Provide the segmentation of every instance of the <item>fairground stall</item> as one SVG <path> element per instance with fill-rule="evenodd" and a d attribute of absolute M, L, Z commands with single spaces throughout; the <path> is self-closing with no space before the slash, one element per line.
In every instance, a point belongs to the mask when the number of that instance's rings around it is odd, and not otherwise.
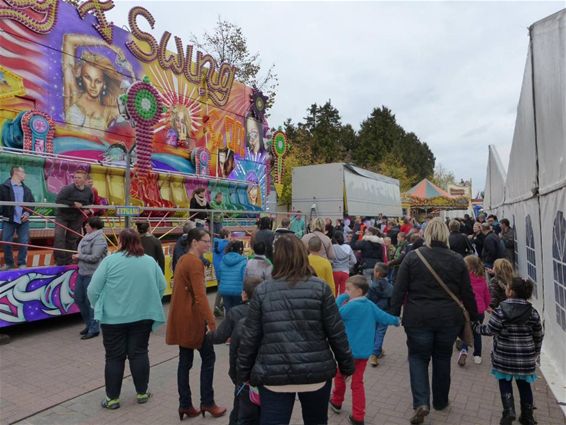
<path fill-rule="evenodd" d="M 52 245 L 54 202 L 62 187 L 72 182 L 72 173 L 81 168 L 91 176 L 99 197 L 107 235 L 114 246 L 116 233 L 130 221 L 143 219 L 151 223 L 152 231 L 163 239 L 166 253 L 173 250 L 166 238 L 179 235 L 183 224 L 190 217 L 189 200 L 196 189 L 205 188 L 208 202 L 218 193 L 223 193 L 223 212 L 228 211 L 238 231 L 238 221 L 263 210 L 269 190 L 270 155 L 268 149 L 271 137 L 264 114 L 266 98 L 258 91 L 236 81 L 234 67 L 196 49 L 168 31 L 161 34 L 142 31 L 140 27 L 154 27 L 155 21 L 148 9 L 134 5 L 129 12 L 127 29 L 114 27 L 105 19 L 105 13 L 114 7 L 113 2 L 82 1 L 79 6 L 59 0 L 0 0 L 0 180 L 8 179 L 12 166 L 22 166 L 26 173 L 25 184 L 31 188 L 36 204 L 31 220 L 31 245 L 26 268 L 0 271 L 0 327 L 77 312 L 72 296 L 76 277 L 76 266 L 53 267 L 52 251 L 40 248 Z M 165 50 L 170 39 L 177 48 L 174 53 Z M 213 274 L 208 270 L 209 284 L 213 284 Z"/>
<path fill-rule="evenodd" d="M 470 196 L 453 196 L 427 179 L 423 179 L 412 188 L 402 194 L 402 205 L 410 216 L 418 218 L 430 213 L 438 214 L 440 211 L 455 210 L 462 210 L 462 215 L 469 209 L 470 203 Z"/>

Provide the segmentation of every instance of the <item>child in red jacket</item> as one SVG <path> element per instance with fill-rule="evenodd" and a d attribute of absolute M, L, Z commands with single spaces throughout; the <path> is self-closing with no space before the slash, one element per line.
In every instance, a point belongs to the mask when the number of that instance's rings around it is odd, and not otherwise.
<path fill-rule="evenodd" d="M 489 290 L 485 276 L 485 271 L 483 263 L 477 255 L 467 255 L 464 259 L 468 269 L 472 288 L 474 293 L 479 317 L 478 319 L 482 324 L 485 316 L 485 311 L 491 312 L 489 305 L 491 301 Z M 481 364 L 482 360 L 481 356 L 482 346 L 481 335 L 474 333 L 474 348 L 473 355 L 475 364 Z M 468 347 L 464 342 L 458 358 L 458 366 L 464 366 L 468 355 Z"/>

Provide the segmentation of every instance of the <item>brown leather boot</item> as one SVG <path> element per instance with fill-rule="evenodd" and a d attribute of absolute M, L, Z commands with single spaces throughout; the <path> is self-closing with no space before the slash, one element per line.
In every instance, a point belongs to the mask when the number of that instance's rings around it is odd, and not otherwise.
<path fill-rule="evenodd" d="M 203 418 L 205 416 L 205 412 L 211 413 L 210 414 L 214 417 L 220 417 L 226 414 L 227 409 L 224 407 L 218 406 L 214 404 L 210 406 L 205 406 L 201 405 L 200 407 L 202 414 Z"/>

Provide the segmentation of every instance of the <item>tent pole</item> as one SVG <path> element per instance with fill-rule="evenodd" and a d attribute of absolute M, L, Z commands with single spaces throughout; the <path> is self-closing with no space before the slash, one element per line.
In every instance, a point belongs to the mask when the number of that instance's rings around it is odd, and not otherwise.
<path fill-rule="evenodd" d="M 542 235 L 542 225 L 541 204 L 539 170 L 540 172 L 538 131 L 537 120 L 536 98 L 535 81 L 535 73 L 534 60 L 535 60 L 533 44 L 533 25 L 529 29 L 529 35 L 530 41 L 529 46 L 531 57 L 531 78 L 533 110 L 534 141 L 535 151 L 536 187 L 536 200 L 538 209 L 539 241 L 541 264 L 541 273 L 538 275 L 542 276 L 541 285 L 537 284 L 536 286 L 541 290 L 541 294 L 537 292 L 537 299 L 542 300 L 543 316 L 545 308 L 544 297 L 544 255 Z"/>

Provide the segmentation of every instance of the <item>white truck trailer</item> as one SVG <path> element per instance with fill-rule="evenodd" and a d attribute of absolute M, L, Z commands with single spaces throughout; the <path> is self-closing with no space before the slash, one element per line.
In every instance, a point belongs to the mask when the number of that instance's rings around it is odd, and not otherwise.
<path fill-rule="evenodd" d="M 292 172 L 292 205 L 294 210 L 315 216 L 328 217 L 333 219 L 341 218 L 345 215 L 356 216 L 377 216 L 381 214 L 388 216 L 398 217 L 402 215 L 399 181 L 395 179 L 365 170 L 350 164 L 342 163 L 331 163 L 299 167 L 295 167 Z"/>

